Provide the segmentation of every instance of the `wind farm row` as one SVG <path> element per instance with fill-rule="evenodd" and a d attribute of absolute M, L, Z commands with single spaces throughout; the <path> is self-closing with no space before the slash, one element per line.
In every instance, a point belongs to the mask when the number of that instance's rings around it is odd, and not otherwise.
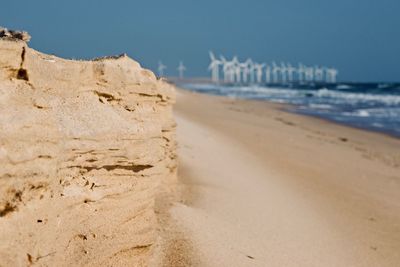
<path fill-rule="evenodd" d="M 271 64 L 263 63 L 259 63 L 254 61 L 250 58 L 242 62 L 235 55 L 231 60 L 227 60 L 224 56 L 216 57 L 210 50 L 209 54 L 210 58 L 210 63 L 207 70 L 211 72 L 211 81 L 214 83 L 237 84 L 284 84 L 297 82 L 298 83 L 336 83 L 339 71 L 335 68 L 316 65 L 314 66 L 308 66 L 302 63 L 298 63 L 297 66 L 288 63 L 282 62 L 278 65 L 274 60 Z M 187 69 L 181 60 L 177 68 L 179 75 L 179 79 L 184 79 L 184 73 Z M 164 71 L 167 67 L 159 60 L 158 67 L 158 73 L 160 77 L 164 77 Z"/>
<path fill-rule="evenodd" d="M 167 70 L 167 66 L 162 63 L 162 61 L 159 61 L 158 64 L 158 76 L 160 77 L 164 77 L 165 75 L 164 71 L 165 71 L 166 68 Z M 179 78 L 182 79 L 184 78 L 184 71 L 186 71 L 186 67 L 184 65 L 182 61 L 180 61 L 178 66 L 177 69 L 179 73 Z"/>

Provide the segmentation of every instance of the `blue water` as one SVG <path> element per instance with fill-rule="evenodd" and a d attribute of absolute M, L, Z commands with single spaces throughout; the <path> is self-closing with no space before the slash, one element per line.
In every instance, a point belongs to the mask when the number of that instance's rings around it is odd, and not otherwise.
<path fill-rule="evenodd" d="M 248 99 L 266 100 L 272 102 L 292 104 L 295 108 L 295 112 L 308 115 L 316 116 L 340 123 L 362 128 L 386 133 L 400 138 L 400 83 L 348 83 L 326 84 L 301 84 L 258 86 L 243 86 L 187 83 L 178 85 L 186 89 L 199 92 Z"/>

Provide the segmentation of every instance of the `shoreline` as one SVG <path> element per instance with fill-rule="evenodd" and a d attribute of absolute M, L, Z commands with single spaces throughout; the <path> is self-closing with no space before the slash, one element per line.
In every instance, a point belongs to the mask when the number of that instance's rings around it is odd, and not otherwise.
<path fill-rule="evenodd" d="M 378 134 L 391 138 L 392 138 L 400 140 L 400 135 L 397 135 L 392 133 L 388 131 L 384 131 L 374 130 L 373 128 L 369 127 L 364 127 L 355 125 L 348 123 L 341 123 L 337 121 L 321 116 L 310 114 L 299 113 L 299 112 L 287 110 L 286 112 L 288 112 L 302 116 L 310 117 L 311 118 L 315 119 L 319 119 L 326 122 L 350 128 L 355 129 L 362 131 Z"/>
<path fill-rule="evenodd" d="M 400 260 L 397 252 L 400 247 L 400 211 L 398 190 L 400 186 L 400 158 L 399 154 L 400 140 L 377 133 L 352 128 L 320 119 L 280 110 L 280 104 L 268 104 L 264 101 L 236 100 L 220 96 L 211 96 L 178 89 L 177 103 L 174 112 L 178 123 L 179 163 L 178 177 L 186 190 L 183 201 L 174 205 L 170 211 L 172 217 L 179 222 L 191 241 L 195 262 L 202 266 L 329 266 L 395 266 Z"/>

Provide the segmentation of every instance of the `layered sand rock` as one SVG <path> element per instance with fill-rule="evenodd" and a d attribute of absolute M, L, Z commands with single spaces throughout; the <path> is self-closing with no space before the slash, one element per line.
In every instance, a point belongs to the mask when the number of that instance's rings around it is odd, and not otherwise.
<path fill-rule="evenodd" d="M 71 61 L 40 53 L 30 48 L 22 41 L 0 39 L 0 266 L 25 266 L 30 264 L 40 266 L 118 266 L 122 265 L 137 266 L 146 265 L 157 237 L 154 204 L 159 184 L 174 178 L 176 174 L 175 137 L 175 125 L 172 115 L 172 105 L 174 101 L 174 88 L 166 83 L 157 79 L 153 74 L 125 55 L 89 61 Z"/>

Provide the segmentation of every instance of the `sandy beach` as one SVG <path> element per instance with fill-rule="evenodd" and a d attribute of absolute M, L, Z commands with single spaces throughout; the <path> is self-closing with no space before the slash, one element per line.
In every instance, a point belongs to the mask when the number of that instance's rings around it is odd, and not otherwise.
<path fill-rule="evenodd" d="M 86 1 L 3 1 L 0 28 L 0 267 L 400 267 L 400 15 L 400 1 L 295 1 Z"/>
<path fill-rule="evenodd" d="M 199 94 L 178 89 L 139 65 L 125 54 L 86 61 L 69 60 L 39 52 L 29 47 L 23 39 L 2 38 L 0 45 L 0 266 L 400 266 L 400 140 L 381 134 L 364 131 L 288 112 L 289 106 Z"/>
<path fill-rule="evenodd" d="M 178 174 L 182 189 L 182 201 L 172 206 L 170 213 L 181 233 L 185 244 L 180 247 L 180 252 L 190 253 L 190 265 L 201 266 L 400 266 L 400 140 L 380 134 L 368 132 L 282 111 L 282 106 L 262 102 L 238 100 L 223 97 L 209 96 L 178 90 L 177 101 L 174 111 L 177 123 L 179 165 Z M 189 263 L 182 257 L 170 260 L 169 264 L 177 266 Z"/>

